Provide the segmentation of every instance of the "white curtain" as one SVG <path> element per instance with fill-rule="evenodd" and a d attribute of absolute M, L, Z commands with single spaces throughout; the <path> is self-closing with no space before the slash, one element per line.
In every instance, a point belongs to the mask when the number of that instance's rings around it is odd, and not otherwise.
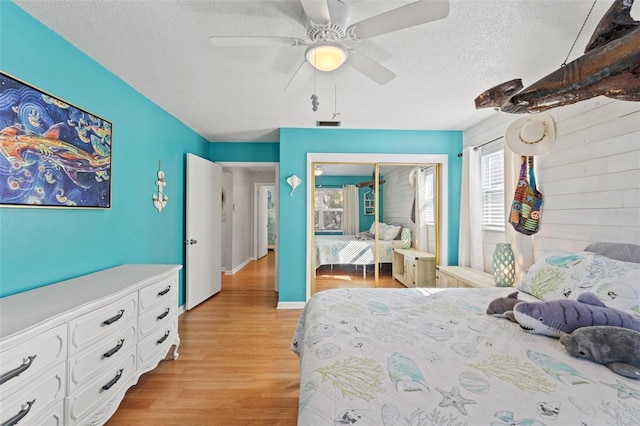
<path fill-rule="evenodd" d="M 358 188 L 354 185 L 345 185 L 343 188 L 343 221 L 342 226 L 344 235 L 356 235 L 359 231 L 359 201 Z"/>
<path fill-rule="evenodd" d="M 428 168 L 415 168 L 415 228 L 414 226 L 415 247 L 421 251 L 430 252 L 429 247 L 429 225 L 432 225 L 434 220 L 433 185 L 433 171 Z M 433 253 L 435 250 L 431 250 Z"/>
<path fill-rule="evenodd" d="M 462 174 L 460 208 L 460 221 L 458 262 L 460 266 L 465 266 L 484 271 L 483 252 L 482 217 L 481 158 L 480 152 L 471 147 L 465 149 L 463 153 Z"/>
<path fill-rule="evenodd" d="M 516 269 L 515 282 L 518 282 L 533 263 L 533 247 L 532 236 L 528 236 L 515 231 L 512 225 L 508 223 L 508 220 L 516 186 L 519 176 L 521 161 L 521 156 L 512 152 L 505 143 L 504 159 L 505 177 L 504 175 L 505 201 L 505 216 L 506 220 L 505 229 L 505 236 L 506 242 L 510 243 L 514 252 Z"/>

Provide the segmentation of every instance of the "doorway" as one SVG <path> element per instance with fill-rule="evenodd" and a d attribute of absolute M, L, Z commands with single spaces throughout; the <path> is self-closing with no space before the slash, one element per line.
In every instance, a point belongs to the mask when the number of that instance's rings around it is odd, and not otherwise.
<path fill-rule="evenodd" d="M 278 188 L 279 164 L 274 162 L 218 162 L 223 168 L 223 187 L 224 199 L 222 211 L 222 244 L 224 248 L 222 256 L 222 263 L 225 275 L 232 275 L 239 271 L 248 264 L 258 259 L 258 207 L 259 199 L 258 194 L 262 186 L 272 186 L 271 199 L 272 214 L 275 220 L 273 253 L 277 253 L 278 249 L 277 235 L 278 231 Z M 276 254 L 273 288 L 277 291 L 278 271 L 279 265 Z"/>
<path fill-rule="evenodd" d="M 369 286 L 377 286 L 389 271 L 385 271 L 384 267 L 391 268 L 391 260 L 394 244 L 400 244 L 397 236 L 390 238 L 389 233 L 399 229 L 382 229 L 388 226 L 393 228 L 414 227 L 409 221 L 411 209 L 415 202 L 408 178 L 412 170 L 430 170 L 432 179 L 433 197 L 430 238 L 427 243 L 426 234 L 422 238 L 422 249 L 436 255 L 436 264 L 446 264 L 448 246 L 446 237 L 448 228 L 447 215 L 447 155 L 417 154 L 358 154 L 308 153 L 307 158 L 308 205 L 307 250 L 307 300 L 314 293 L 316 281 L 316 267 L 328 268 L 323 264 L 333 262 L 348 263 L 347 267 L 359 266 L 363 272 L 363 280 L 369 274 Z M 368 213 L 358 228 L 356 233 L 373 234 L 374 245 L 369 244 L 369 249 L 359 236 L 325 237 L 322 232 L 318 233 L 318 217 L 323 212 L 317 212 L 316 186 L 316 178 L 321 186 L 325 179 L 317 176 L 316 166 L 329 170 L 337 166 L 354 169 L 367 170 L 364 174 L 360 173 L 353 183 L 368 192 L 358 194 L 361 214 Z M 350 285 L 343 282 L 352 278 L 337 274 L 336 286 L 342 287 Z M 341 248 L 336 247 L 322 248 L 328 238 L 338 240 L 327 244 L 342 244 Z M 386 179 L 390 179 L 393 188 L 385 195 Z M 329 256 L 319 256 L 322 252 L 342 256 L 334 259 Z M 343 237 L 349 242 L 338 241 Z M 376 225 L 368 227 L 370 221 Z M 380 238 L 386 230 L 385 238 Z"/>

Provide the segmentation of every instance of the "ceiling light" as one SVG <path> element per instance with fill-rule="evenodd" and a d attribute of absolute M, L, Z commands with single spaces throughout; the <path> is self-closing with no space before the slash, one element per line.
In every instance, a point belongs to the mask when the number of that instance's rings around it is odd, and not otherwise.
<path fill-rule="evenodd" d="M 343 47 L 337 43 L 327 42 L 320 42 L 308 47 L 305 53 L 305 57 L 308 62 L 317 69 L 321 71 L 333 71 L 342 65 L 347 58 L 347 53 Z"/>
<path fill-rule="evenodd" d="M 324 171 L 322 168 L 318 167 L 316 167 L 314 171 L 314 175 L 317 176 L 323 175 Z"/>

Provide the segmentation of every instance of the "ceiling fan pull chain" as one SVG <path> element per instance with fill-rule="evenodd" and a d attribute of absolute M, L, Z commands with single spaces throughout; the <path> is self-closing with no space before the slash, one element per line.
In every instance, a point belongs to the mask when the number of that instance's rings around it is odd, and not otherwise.
<path fill-rule="evenodd" d="M 318 102 L 318 97 L 316 93 L 316 71 L 314 66 L 314 75 L 313 73 L 314 79 L 314 90 L 312 95 L 311 96 L 312 109 L 315 113 L 318 109 L 319 101 Z M 316 60 L 315 56 L 314 58 L 314 62 Z M 315 54 L 315 48 L 314 50 L 314 56 Z"/>
<path fill-rule="evenodd" d="M 594 1 L 582 25 L 564 61 L 561 65 L 561 68 L 565 66 L 570 55 L 577 42 L 579 37 L 587 22 L 590 15 L 593 10 L 597 0 L 594 0 Z"/>

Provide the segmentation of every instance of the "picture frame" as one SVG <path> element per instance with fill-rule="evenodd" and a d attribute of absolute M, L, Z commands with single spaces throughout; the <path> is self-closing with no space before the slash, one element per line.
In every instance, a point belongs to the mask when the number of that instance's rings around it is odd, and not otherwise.
<path fill-rule="evenodd" d="M 0 72 L 0 207 L 48 207 L 110 209 L 111 203 L 112 122 L 89 112 L 1 71 Z"/>

